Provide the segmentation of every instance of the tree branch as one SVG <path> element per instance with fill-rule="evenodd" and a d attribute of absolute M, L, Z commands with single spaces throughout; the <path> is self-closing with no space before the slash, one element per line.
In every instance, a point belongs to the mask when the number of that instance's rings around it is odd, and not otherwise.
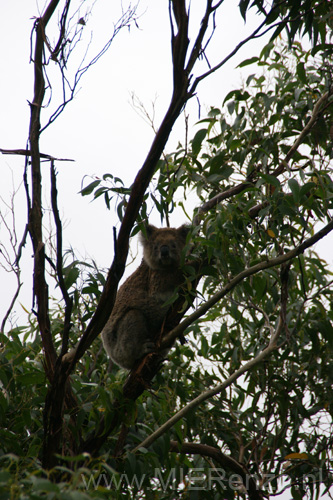
<path fill-rule="evenodd" d="M 11 150 L 5 149 L 1 149 L 0 147 L 0 152 L 4 154 L 15 155 L 22 155 L 27 157 L 32 155 L 31 151 L 28 149 L 9 149 Z M 42 153 L 39 153 L 40 158 L 42 158 L 55 161 L 72 161 L 70 162 L 76 161 L 72 159 L 56 158 L 50 155 Z"/>
<path fill-rule="evenodd" d="M 12 272 L 15 274 L 17 283 L 15 291 L 9 306 L 2 320 L 1 324 L 0 331 L 4 333 L 5 325 L 11 313 L 15 303 L 19 295 L 22 285 L 21 278 L 20 261 L 22 254 L 22 250 L 26 243 L 28 232 L 28 225 L 25 226 L 20 242 L 18 243 L 16 232 L 16 227 L 14 204 L 14 199 L 17 192 L 15 189 L 12 195 L 10 204 L 8 207 L 12 214 L 12 227 L 9 226 L 4 215 L 0 211 L 0 219 L 8 232 L 11 248 L 12 248 L 13 256 L 11 257 L 4 244 L 0 242 L 0 251 L 7 265 L 0 265 L 8 272 Z"/>
<path fill-rule="evenodd" d="M 228 455 L 226 455 L 216 448 L 205 444 L 193 443 L 179 443 L 176 441 L 170 441 L 170 451 L 173 452 L 185 454 L 197 454 L 201 456 L 206 456 L 211 458 L 220 465 L 229 469 L 241 478 L 244 486 L 247 489 L 250 500 L 263 500 L 263 493 L 258 489 L 254 478 L 250 475 L 245 466 L 241 464 Z"/>
<path fill-rule="evenodd" d="M 190 94 L 194 94 L 199 83 L 210 75 L 218 70 L 224 65 L 247 43 L 251 40 L 259 36 L 262 36 L 276 25 L 272 26 L 259 35 L 257 35 L 266 23 L 266 19 L 253 31 L 251 35 L 250 35 L 239 43 L 222 61 L 210 69 L 205 73 L 196 78 L 193 83 L 190 89 Z M 276 23 L 279 24 L 281 23 Z"/>
<path fill-rule="evenodd" d="M 34 256 L 33 289 L 37 302 L 37 317 L 41 335 L 45 358 L 45 371 L 52 384 L 47 396 L 44 413 L 43 467 L 50 468 L 55 465 L 55 453 L 60 451 L 60 445 L 62 438 L 62 421 L 64 402 L 65 384 L 61 385 L 62 389 L 54 398 L 55 405 L 49 404 L 54 394 L 54 378 L 57 356 L 51 333 L 48 300 L 48 288 L 45 276 L 45 249 L 42 231 L 42 195 L 40 155 L 39 145 L 41 112 L 45 91 L 45 84 L 43 63 L 44 51 L 44 44 L 46 40 L 45 29 L 49 21 L 59 4 L 59 0 L 51 0 L 42 16 L 36 20 L 33 29 L 35 33 L 35 49 L 33 62 L 34 66 L 34 95 L 30 108 L 31 114 L 30 121 L 29 138 L 31 155 L 32 199 L 29 215 L 29 230 L 33 246 Z"/>
<path fill-rule="evenodd" d="M 175 414 L 166 422 L 155 431 L 132 450 L 131 453 L 137 452 L 142 448 L 147 448 L 162 435 L 180 420 L 202 403 L 223 391 L 239 378 L 243 374 L 250 370 L 269 356 L 277 347 L 276 342 L 282 330 L 282 322 L 279 321 L 277 328 L 267 347 L 254 358 L 247 362 L 237 370 L 227 379 L 222 383 L 202 393 L 197 397 L 191 401 Z"/>
<path fill-rule="evenodd" d="M 203 304 L 194 312 L 186 318 L 178 325 L 166 335 L 163 338 L 161 344 L 161 349 L 169 346 L 173 344 L 174 340 L 182 334 L 188 326 L 201 317 L 214 305 L 224 297 L 238 284 L 246 278 L 255 274 L 261 271 L 272 267 L 279 266 L 291 260 L 304 252 L 308 248 L 312 246 L 326 235 L 333 230 L 333 221 L 331 221 L 314 235 L 306 240 L 297 247 L 273 259 L 260 262 L 259 263 L 244 270 L 232 279 L 221 290 L 215 294 Z"/>
<path fill-rule="evenodd" d="M 32 242 L 34 254 L 34 262 L 33 285 L 34 295 L 37 300 L 37 316 L 42 339 L 45 357 L 45 367 L 48 378 L 52 380 L 56 358 L 56 354 L 50 330 L 50 321 L 48 313 L 48 288 L 45 277 L 45 256 L 43 239 L 42 234 L 42 208 L 40 154 L 39 147 L 40 125 L 40 119 L 41 109 L 45 93 L 45 82 L 43 74 L 43 60 L 45 33 L 45 28 L 48 22 L 58 5 L 59 0 L 51 0 L 48 5 L 44 14 L 41 18 L 37 19 L 34 25 L 34 30 L 36 35 L 34 59 L 34 96 L 30 107 L 31 113 L 30 122 L 29 137 L 31 156 L 32 194 L 32 201 L 29 216 L 29 230 Z"/>
<path fill-rule="evenodd" d="M 67 55 L 65 60 L 62 59 L 58 61 L 57 56 L 59 51 L 58 48 L 61 47 L 64 34 L 66 37 L 66 32 L 63 27 L 67 16 L 63 11 L 60 22 L 60 31 L 61 31 L 57 45 L 54 50 L 50 49 L 51 54 L 51 58 L 57 62 L 60 68 L 63 85 L 63 101 L 52 114 L 47 122 L 40 131 L 42 132 L 54 122 L 63 111 L 66 106 L 74 99 L 80 80 L 89 69 L 100 60 L 103 55 L 107 52 L 118 33 L 125 27 L 130 27 L 132 22 L 137 20 L 136 19 L 137 4 L 133 7 L 129 6 L 114 26 L 112 35 L 102 48 L 89 62 L 84 65 L 88 50 L 88 48 L 71 83 L 65 76 L 66 63 L 71 51 L 71 49 Z M 63 9 L 68 9 L 70 1 L 68 1 Z M 67 32 L 67 37 L 70 38 L 70 36 Z M 80 29 L 83 29 L 82 24 Z"/>
<path fill-rule="evenodd" d="M 63 330 L 62 347 L 60 356 L 62 356 L 68 351 L 68 341 L 71 324 L 70 324 L 73 300 L 69 295 L 66 287 L 63 275 L 63 264 L 62 233 L 62 225 L 57 204 L 57 197 L 56 174 L 54 164 L 54 160 L 51 160 L 51 203 L 56 229 L 56 271 L 58 283 L 65 303 L 65 318 Z"/>

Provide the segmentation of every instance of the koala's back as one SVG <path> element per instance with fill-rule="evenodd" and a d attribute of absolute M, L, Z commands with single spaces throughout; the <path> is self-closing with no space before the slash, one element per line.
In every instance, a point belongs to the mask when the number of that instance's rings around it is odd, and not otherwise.
<path fill-rule="evenodd" d="M 164 303 L 170 299 L 178 286 L 183 282 L 183 275 L 180 269 L 159 271 L 151 269 L 143 259 L 139 267 L 124 283 L 119 289 L 113 311 L 108 322 L 114 329 L 129 310 L 135 309 L 143 313 L 152 332 L 160 327 L 167 312 L 168 306 L 163 307 Z"/>

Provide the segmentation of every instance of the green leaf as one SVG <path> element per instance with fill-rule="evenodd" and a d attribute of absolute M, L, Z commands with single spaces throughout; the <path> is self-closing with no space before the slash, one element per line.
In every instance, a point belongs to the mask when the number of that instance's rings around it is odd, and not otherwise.
<path fill-rule="evenodd" d="M 96 180 L 94 181 L 80 191 L 81 195 L 84 196 L 91 194 L 94 190 L 101 182 L 101 180 Z"/>
<path fill-rule="evenodd" d="M 192 153 L 196 156 L 199 154 L 201 147 L 203 141 L 206 136 L 207 132 L 207 129 L 200 129 L 195 135 L 192 141 Z"/>
<path fill-rule="evenodd" d="M 60 491 L 59 486 L 56 484 L 47 479 L 34 477 L 33 480 L 33 491 L 37 491 L 50 492 L 59 493 Z"/>
<path fill-rule="evenodd" d="M 305 67 L 304 62 L 301 62 L 297 64 L 297 69 L 296 67 L 297 75 L 298 77 L 303 84 L 307 84 L 307 81 Z"/>
<path fill-rule="evenodd" d="M 259 58 L 257 57 L 253 57 L 248 59 L 247 59 L 240 63 L 237 67 L 241 68 L 258 62 L 259 60 Z"/>
<path fill-rule="evenodd" d="M 278 178 L 272 175 L 259 172 L 258 175 L 260 177 L 265 181 L 265 183 L 269 184 L 276 187 L 276 188 L 280 188 L 280 182 Z M 261 186 L 261 183 L 260 184 Z"/>
<path fill-rule="evenodd" d="M 228 111 L 230 115 L 233 114 L 233 113 L 235 109 L 235 102 L 233 101 L 229 102 L 227 105 Z"/>
<path fill-rule="evenodd" d="M 103 178 L 103 180 L 111 179 L 111 180 L 113 179 L 113 175 L 109 173 L 105 173 L 107 174 L 104 174 L 102 178 Z M 116 182 L 116 177 L 115 180 Z"/>
<path fill-rule="evenodd" d="M 202 356 L 207 357 L 209 349 L 209 346 L 206 338 L 204 337 L 206 336 L 202 336 L 201 339 L 201 347 L 200 352 Z"/>
<path fill-rule="evenodd" d="M 246 18 L 246 12 L 248 8 L 248 6 L 250 2 L 250 0 L 240 0 L 239 5 L 240 12 L 245 22 Z"/>
<path fill-rule="evenodd" d="M 76 282 L 80 274 L 80 269 L 71 265 L 66 268 L 64 268 L 64 277 L 65 285 L 67 290 Z"/>
<path fill-rule="evenodd" d="M 229 145 L 229 149 L 230 151 L 234 151 L 236 149 L 241 147 L 242 146 L 242 142 L 241 139 L 235 139 L 231 141 Z"/>
<path fill-rule="evenodd" d="M 301 95 L 304 90 L 303 88 L 297 88 L 294 93 L 296 102 L 300 100 L 299 99 Z"/>
<path fill-rule="evenodd" d="M 292 178 L 288 180 L 288 184 L 293 196 L 294 202 L 298 205 L 300 201 L 300 187 L 297 181 L 297 180 Z"/>

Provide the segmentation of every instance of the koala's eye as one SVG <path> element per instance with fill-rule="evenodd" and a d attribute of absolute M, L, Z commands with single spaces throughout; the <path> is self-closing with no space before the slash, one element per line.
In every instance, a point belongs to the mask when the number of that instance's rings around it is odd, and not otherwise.
<path fill-rule="evenodd" d="M 174 242 L 171 243 L 171 248 L 174 249 L 176 248 L 176 243 Z"/>

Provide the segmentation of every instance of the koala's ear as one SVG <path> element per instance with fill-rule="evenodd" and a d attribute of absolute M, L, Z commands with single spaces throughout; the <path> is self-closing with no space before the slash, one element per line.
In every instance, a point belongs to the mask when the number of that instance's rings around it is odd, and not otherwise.
<path fill-rule="evenodd" d="M 143 245 L 147 240 L 149 240 L 153 234 L 157 229 L 156 227 L 145 222 L 144 227 L 141 231 L 140 236 L 140 241 Z"/>
<path fill-rule="evenodd" d="M 183 240 L 186 240 L 187 236 L 190 232 L 191 230 L 191 226 L 187 224 L 185 224 L 181 226 L 177 229 L 177 231 Z"/>

